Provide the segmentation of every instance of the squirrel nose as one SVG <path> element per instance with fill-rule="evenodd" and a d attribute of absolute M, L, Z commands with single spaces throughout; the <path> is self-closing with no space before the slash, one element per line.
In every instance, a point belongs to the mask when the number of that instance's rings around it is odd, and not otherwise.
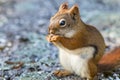
<path fill-rule="evenodd" d="M 50 30 L 50 34 L 54 34 L 56 32 L 54 30 Z"/>

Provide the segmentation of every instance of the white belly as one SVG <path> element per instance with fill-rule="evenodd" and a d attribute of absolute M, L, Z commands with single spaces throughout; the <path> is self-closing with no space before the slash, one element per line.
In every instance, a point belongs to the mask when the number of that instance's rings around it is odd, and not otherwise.
<path fill-rule="evenodd" d="M 86 77 L 86 74 L 88 78 L 89 77 L 89 73 L 88 64 L 89 59 L 93 58 L 94 51 L 95 51 L 94 47 L 86 47 L 84 48 L 78 49 L 70 51 L 70 50 L 65 49 L 61 48 L 60 51 L 60 56 L 59 54 L 60 60 L 60 62 L 64 68 L 65 69 L 73 73 L 77 73 L 76 74 L 81 76 L 82 77 Z"/>

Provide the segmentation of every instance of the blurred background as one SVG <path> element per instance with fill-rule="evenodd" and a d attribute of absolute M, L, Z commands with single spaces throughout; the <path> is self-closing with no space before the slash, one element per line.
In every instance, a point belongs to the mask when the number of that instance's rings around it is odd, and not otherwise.
<path fill-rule="evenodd" d="M 52 75 L 52 71 L 56 69 L 60 69 L 61 67 L 59 63 L 58 56 L 58 50 L 51 44 L 46 41 L 45 36 L 47 35 L 47 31 L 49 23 L 49 19 L 56 13 L 60 5 L 64 2 L 68 2 L 70 7 L 75 4 L 79 5 L 80 13 L 82 20 L 86 23 L 95 26 L 102 34 L 105 40 L 107 47 L 107 51 L 113 50 L 115 48 L 120 46 L 120 0 L 0 0 L 0 80 L 58 80 L 57 78 Z M 112 75 L 108 75 L 106 76 L 102 74 L 98 75 L 99 79 L 107 80 L 119 80 L 120 75 L 120 70 L 116 72 L 115 73 L 114 71 Z M 63 78 L 63 80 L 80 80 L 79 77 L 74 75 L 69 77 Z"/>

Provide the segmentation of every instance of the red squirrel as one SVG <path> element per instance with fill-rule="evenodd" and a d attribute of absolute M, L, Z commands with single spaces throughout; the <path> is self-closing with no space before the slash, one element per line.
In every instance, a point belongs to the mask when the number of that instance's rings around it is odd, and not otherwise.
<path fill-rule="evenodd" d="M 108 66 L 106 65 L 109 64 L 108 67 L 113 67 L 113 64 L 117 64 L 117 60 L 120 59 L 120 55 L 119 53 L 115 54 L 108 54 L 103 56 L 103 55 L 105 51 L 105 43 L 103 38 L 99 31 L 94 27 L 90 25 L 86 24 L 81 20 L 79 12 L 79 9 L 77 5 L 74 5 L 70 8 L 69 8 L 67 3 L 63 3 L 59 8 L 58 12 L 52 17 L 51 16 L 49 28 L 48 30 L 49 34 L 47 35 L 47 39 L 48 41 L 53 43 L 59 50 L 59 56 L 60 62 L 64 69 L 65 70 L 56 70 L 53 74 L 59 77 L 62 77 L 70 75 L 74 73 L 78 75 L 82 78 L 88 80 L 93 80 L 96 75 L 98 72 L 99 71 L 105 69 L 100 67 Z M 118 58 L 113 61 L 111 59 Z M 109 61 L 110 59 L 110 62 L 107 61 Z"/>

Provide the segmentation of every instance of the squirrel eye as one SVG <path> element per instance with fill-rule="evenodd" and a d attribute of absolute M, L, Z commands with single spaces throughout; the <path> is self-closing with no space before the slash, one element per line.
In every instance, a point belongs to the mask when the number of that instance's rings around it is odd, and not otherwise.
<path fill-rule="evenodd" d="M 63 27 L 65 26 L 66 22 L 66 20 L 65 19 L 61 19 L 59 22 L 59 25 Z"/>

